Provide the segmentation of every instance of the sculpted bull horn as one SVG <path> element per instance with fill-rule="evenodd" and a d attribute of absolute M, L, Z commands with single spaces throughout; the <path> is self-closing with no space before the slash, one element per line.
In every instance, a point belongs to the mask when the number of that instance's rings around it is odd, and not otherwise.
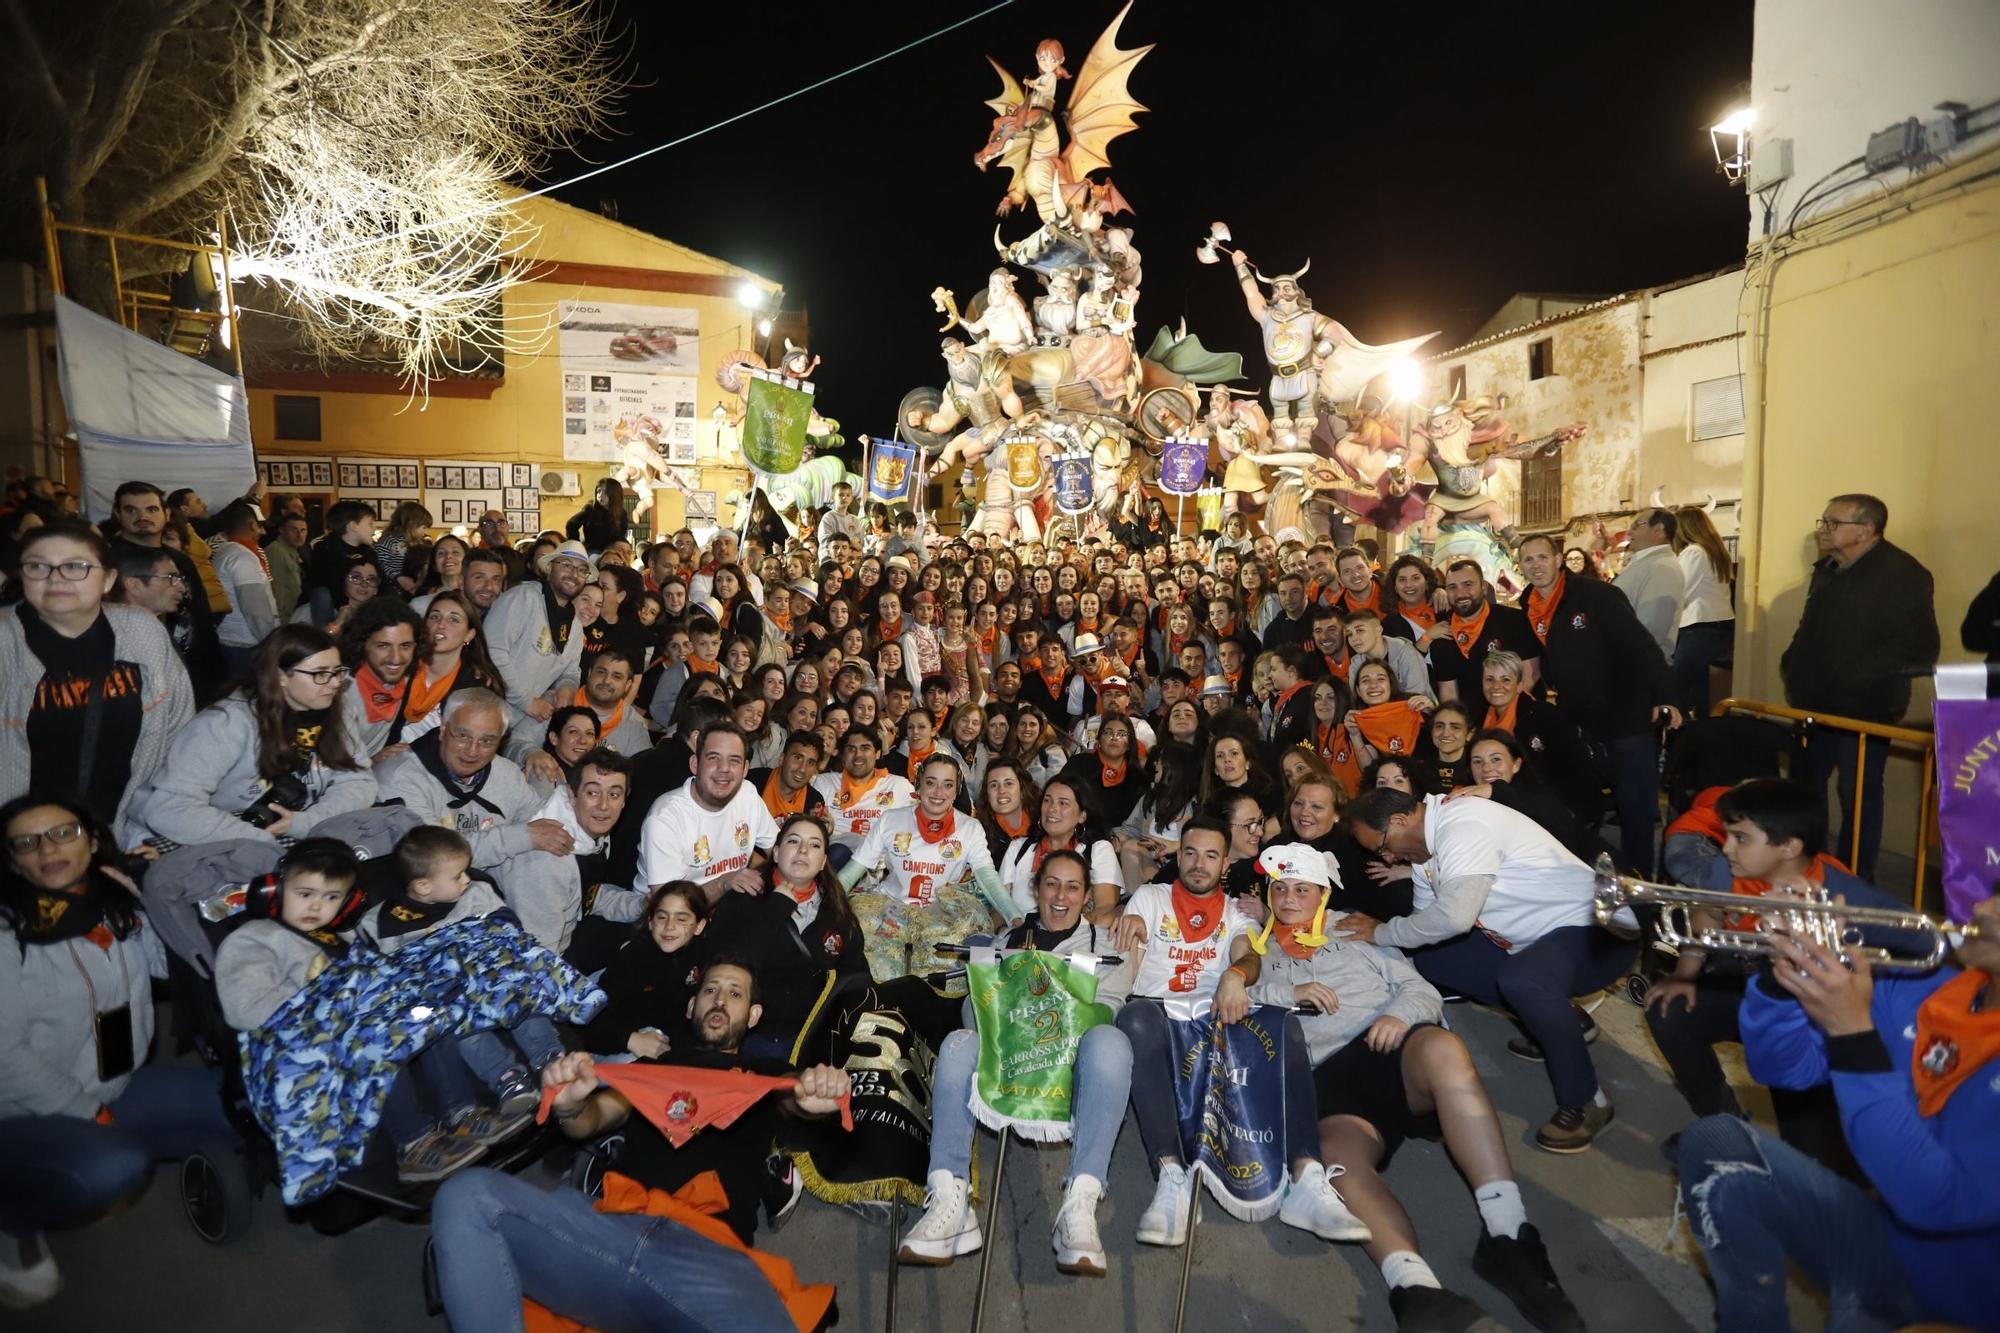
<path fill-rule="evenodd" d="M 996 251 L 1004 261 L 1008 258 L 1008 250 L 1001 238 L 1000 224 L 996 222 L 993 238 Z"/>

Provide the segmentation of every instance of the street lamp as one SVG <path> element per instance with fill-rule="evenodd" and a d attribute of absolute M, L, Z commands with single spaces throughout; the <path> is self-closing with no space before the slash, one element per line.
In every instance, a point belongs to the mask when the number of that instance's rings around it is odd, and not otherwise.
<path fill-rule="evenodd" d="M 1750 167 L 1750 134 L 1756 115 L 1751 108 L 1743 107 L 1731 111 L 1709 129 L 1712 148 L 1719 170 L 1732 185 L 1744 179 Z"/>
<path fill-rule="evenodd" d="M 754 283 L 746 282 L 739 287 L 737 294 L 737 302 L 747 310 L 761 309 L 765 301 L 765 294 L 761 288 Z"/>
<path fill-rule="evenodd" d="M 1414 360 L 1406 357 L 1397 359 L 1388 368 L 1388 383 L 1392 400 L 1411 404 L 1421 391 L 1423 384 L 1423 372 Z"/>

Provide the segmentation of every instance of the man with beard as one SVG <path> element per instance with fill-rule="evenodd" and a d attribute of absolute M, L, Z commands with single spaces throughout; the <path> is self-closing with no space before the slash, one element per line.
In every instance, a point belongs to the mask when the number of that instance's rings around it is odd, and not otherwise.
<path fill-rule="evenodd" d="M 570 703 L 591 708 L 599 722 L 599 743 L 630 759 L 652 748 L 642 712 L 628 702 L 629 688 L 634 677 L 634 663 L 623 649 L 606 647 L 593 654 L 588 673 Z M 539 746 L 543 724 L 525 720 L 515 726 L 514 743 Z"/>
<path fill-rule="evenodd" d="M 508 521 L 503 510 L 487 509 L 477 522 L 478 544 L 475 549 L 487 551 L 499 556 L 506 571 L 506 580 L 509 585 L 519 583 L 527 574 L 524 560 L 514 548 Z"/>
<path fill-rule="evenodd" d="M 1067 648 L 1059 637 L 1048 636 L 1038 649 L 1039 669 L 1031 668 L 1023 677 L 1019 699 L 1037 708 L 1057 729 L 1068 730 L 1077 719 L 1071 703 L 1078 680 L 1069 668 Z"/>
<path fill-rule="evenodd" d="M 827 809 L 825 799 L 811 783 L 819 772 L 824 756 L 823 743 L 813 730 L 805 728 L 793 730 L 788 736 L 777 766 L 750 770 L 747 780 L 749 787 L 758 794 L 772 818 L 780 824 L 793 814 L 803 813 L 827 821 Z"/>
<path fill-rule="evenodd" d="M 442 726 L 418 738 L 407 750 L 377 770 L 382 802 L 398 800 L 427 822 L 455 829 L 470 843 L 473 868 L 487 869 L 530 849 L 566 856 L 574 852 L 574 838 L 560 822 L 535 815 L 542 801 L 518 766 L 498 753 L 505 731 L 503 701 L 489 690 L 472 688 L 455 692 L 447 702 Z"/>
<path fill-rule="evenodd" d="M 915 789 L 909 780 L 878 767 L 880 752 L 879 739 L 870 728 L 855 726 L 842 737 L 840 770 L 818 775 L 812 783 L 824 800 L 832 820 L 832 845 L 829 849 L 829 861 L 839 867 L 860 846 L 875 822 L 888 810 L 909 806 L 915 802 Z"/>
<path fill-rule="evenodd" d="M 1317 607 L 1311 612 L 1312 642 L 1305 652 L 1300 672 L 1303 678 L 1312 681 L 1331 678 L 1344 682 L 1348 679 L 1351 657 L 1345 633 L 1345 617 L 1336 607 Z"/>
<path fill-rule="evenodd" d="M 692 775 L 684 785 L 660 798 L 646 816 L 642 831 L 635 890 L 646 892 L 672 881 L 689 880 L 702 887 L 711 905 L 724 891 L 762 892 L 765 877 L 754 867 L 775 841 L 777 826 L 757 793 L 744 787 L 748 749 L 746 735 L 731 723 L 704 728 L 691 763 Z"/>
<path fill-rule="evenodd" d="M 1009 660 L 994 667 L 991 683 L 994 700 L 1011 705 L 1018 700 L 1023 684 L 1022 668 L 1018 662 Z"/>
<path fill-rule="evenodd" d="M 1522 689 L 1532 691 L 1539 681 L 1541 645 L 1523 611 L 1498 603 L 1479 563 L 1470 559 L 1454 560 L 1445 571 L 1444 588 L 1450 603 L 1450 617 L 1439 619 L 1416 644 L 1428 653 L 1441 702 L 1458 702 L 1476 707 L 1483 694 L 1482 668 L 1487 654 L 1497 650 L 1512 652 L 1522 660 Z"/>
<path fill-rule="evenodd" d="M 1138 1220 L 1137 1239 L 1143 1244 L 1177 1246 L 1186 1240 L 1190 1193 L 1199 1183 L 1182 1161 L 1175 1085 L 1180 1076 L 1171 1056 L 1166 1002 L 1197 1009 L 1207 1000 L 1214 1017 L 1227 1025 L 1241 1021 L 1251 1008 L 1247 989 L 1258 980 L 1262 960 L 1250 943 L 1257 924 L 1219 890 L 1230 851 L 1230 831 L 1218 820 L 1204 813 L 1191 819 L 1182 832 L 1175 883 L 1143 885 L 1128 902 L 1112 933 L 1117 950 L 1131 961 L 1131 997 L 1115 1019 L 1132 1044 L 1131 1100 L 1149 1166 L 1157 1172 L 1156 1195 Z M 1296 1016 L 1285 1019 L 1285 1143 L 1291 1154 L 1292 1179 L 1279 1215 L 1282 1221 L 1328 1240 L 1367 1241 L 1371 1234 L 1342 1201 L 1322 1165 L 1307 1042 Z"/>
<path fill-rule="evenodd" d="M 560 825 L 573 839 L 570 854 L 531 850 L 509 858 L 492 870 L 502 895 L 520 918 L 523 928 L 552 951 L 567 955 L 580 970 L 597 971 L 629 934 L 629 923 L 643 911 L 644 895 L 607 882 L 609 837 L 625 810 L 631 782 L 630 761 L 602 746 L 587 751 L 574 767 L 569 782 L 555 787 L 534 817 Z"/>
<path fill-rule="evenodd" d="M 1652 875 L 1659 789 L 1657 725 L 1664 720 L 1670 730 L 1681 724 L 1672 672 L 1660 648 L 1638 619 L 1627 599 L 1611 586 L 1594 580 L 1568 578 L 1554 540 L 1538 534 L 1521 542 L 1518 559 L 1531 588 L 1524 605 L 1532 631 L 1542 644 L 1542 677 L 1556 692 L 1556 708 L 1587 735 L 1601 741 L 1608 752 L 1613 800 L 1624 858 L 1643 878 Z"/>
<path fill-rule="evenodd" d="M 1261 636 L 1264 647 L 1271 650 L 1310 643 L 1312 619 L 1308 609 L 1305 578 L 1300 573 L 1286 573 L 1278 579 L 1279 614 L 1270 621 Z"/>
<path fill-rule="evenodd" d="M 410 674 L 416 658 L 416 647 L 426 634 L 422 620 L 395 597 L 377 597 L 362 605 L 344 627 L 340 636 L 343 660 L 353 672 L 350 687 L 358 700 L 364 724 L 358 738 L 362 754 L 383 760 L 402 753 L 409 747 L 400 740 L 406 713 Z"/>
<path fill-rule="evenodd" d="M 509 704 L 535 721 L 546 721 L 557 706 L 555 700 L 575 690 L 579 681 L 583 638 L 571 605 L 579 590 L 594 577 L 593 562 L 580 542 L 565 542 L 557 548 L 548 565 L 545 581 L 526 581 L 502 593 L 493 603 L 485 618 L 485 636 L 490 658 L 507 687 Z"/>
<path fill-rule="evenodd" d="M 196 563 L 186 554 L 164 545 L 162 535 L 169 519 L 163 492 L 148 482 L 130 481 L 121 484 L 114 493 L 112 521 L 106 535 L 114 555 L 123 547 L 136 547 L 165 554 L 185 582 L 185 599 L 181 612 L 188 618 L 192 635 L 205 659 L 211 645 L 220 657 L 209 600 Z"/>
<path fill-rule="evenodd" d="M 159 619 L 193 683 L 198 704 L 205 706 L 230 687 L 215 638 L 198 635 L 192 613 L 188 608 L 189 588 L 170 551 L 130 544 L 111 543 L 112 563 L 120 578 L 114 599 L 150 612 Z"/>
<path fill-rule="evenodd" d="M 556 1121 L 566 1138 L 583 1143 L 622 1130 L 615 1173 L 644 1190 L 670 1194 L 712 1172 L 727 1197 L 722 1220 L 739 1244 L 709 1238 L 671 1218 L 603 1211 L 569 1188 L 548 1191 L 499 1171 L 476 1168 L 458 1173 L 441 1189 L 432 1206 L 432 1221 L 440 1294 L 452 1327 L 468 1330 L 520 1327 L 523 1297 L 596 1327 L 704 1327 L 775 1333 L 797 1328 L 774 1281 L 792 1282 L 789 1270 L 774 1280 L 747 1253 L 768 1179 L 766 1161 L 783 1118 L 833 1115 L 851 1087 L 846 1072 L 824 1064 L 797 1071 L 790 1088 L 759 1099 L 727 1126 L 710 1124 L 679 1148 L 623 1095 L 602 1085 L 590 1055 L 576 1052 L 551 1061 L 542 1074 Z M 742 1040 L 763 1018 L 756 976 L 747 964 L 726 956 L 710 963 L 690 1007 L 696 1048 L 664 1056 L 663 1065 L 697 1071 L 751 1070 L 758 1063 L 741 1055 Z M 686 1097 L 697 1116 L 701 1098 Z"/>

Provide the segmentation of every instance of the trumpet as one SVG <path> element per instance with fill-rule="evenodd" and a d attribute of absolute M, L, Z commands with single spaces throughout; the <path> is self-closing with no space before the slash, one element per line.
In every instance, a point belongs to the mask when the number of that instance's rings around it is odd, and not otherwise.
<path fill-rule="evenodd" d="M 1925 972 L 1942 964 L 1958 940 L 1979 937 L 1978 925 L 1955 925 L 1939 922 L 1919 912 L 1836 904 L 1825 889 L 1808 889 L 1805 896 L 1757 897 L 1656 883 L 1617 874 L 1608 855 L 1596 861 L 1595 915 L 1600 924 L 1609 925 L 1616 912 L 1629 907 L 1652 907 L 1660 910 L 1654 947 L 1672 955 L 1688 947 L 1712 953 L 1759 956 L 1771 955 L 1773 933 L 1809 939 L 1845 959 L 1864 958 L 1874 969 L 1895 972 Z M 1908 949 L 1863 944 L 1863 930 L 1868 927 L 1909 933 L 1923 943 Z M 1730 916 L 1755 914 L 1755 928 L 1737 929 L 1697 923 L 1695 913 L 1708 912 L 1725 924 Z"/>

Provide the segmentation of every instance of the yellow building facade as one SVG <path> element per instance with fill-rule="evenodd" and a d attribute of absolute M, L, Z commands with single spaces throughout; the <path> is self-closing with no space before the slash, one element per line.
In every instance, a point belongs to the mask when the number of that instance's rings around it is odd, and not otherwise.
<path fill-rule="evenodd" d="M 575 300 L 692 309 L 699 317 L 699 367 L 695 374 L 701 453 L 699 489 L 716 494 L 718 520 L 729 523 L 734 510 L 727 497 L 747 487 L 748 472 L 714 458 L 713 404 L 726 398 L 713 377 L 725 354 L 756 342 L 755 313 L 739 299 L 747 283 L 765 294 L 765 311 L 775 309 L 779 287 L 773 280 L 611 220 L 546 198 L 528 198 L 515 205 L 518 214 L 539 231 L 526 281 L 507 289 L 503 298 L 509 329 L 549 329 L 531 351 L 507 353 L 503 378 L 433 382 L 428 400 L 414 399 L 394 376 L 269 370 L 249 374 L 252 435 L 260 461 L 298 457 L 440 459 L 532 464 L 538 478 L 546 469 L 579 473 L 580 496 L 540 496 L 541 527 L 557 527 L 589 498 L 596 481 L 612 473 L 611 464 L 564 460 L 564 388 L 554 329 L 557 302 Z M 318 440 L 286 439 L 279 429 L 278 397 L 318 398 Z M 685 521 L 684 498 L 672 488 L 657 491 L 658 525 L 669 531 Z M 426 498 L 426 506 L 445 527 L 440 505 Z M 339 499 L 338 486 L 311 488 Z M 254 348 L 254 315 L 246 333 Z"/>

